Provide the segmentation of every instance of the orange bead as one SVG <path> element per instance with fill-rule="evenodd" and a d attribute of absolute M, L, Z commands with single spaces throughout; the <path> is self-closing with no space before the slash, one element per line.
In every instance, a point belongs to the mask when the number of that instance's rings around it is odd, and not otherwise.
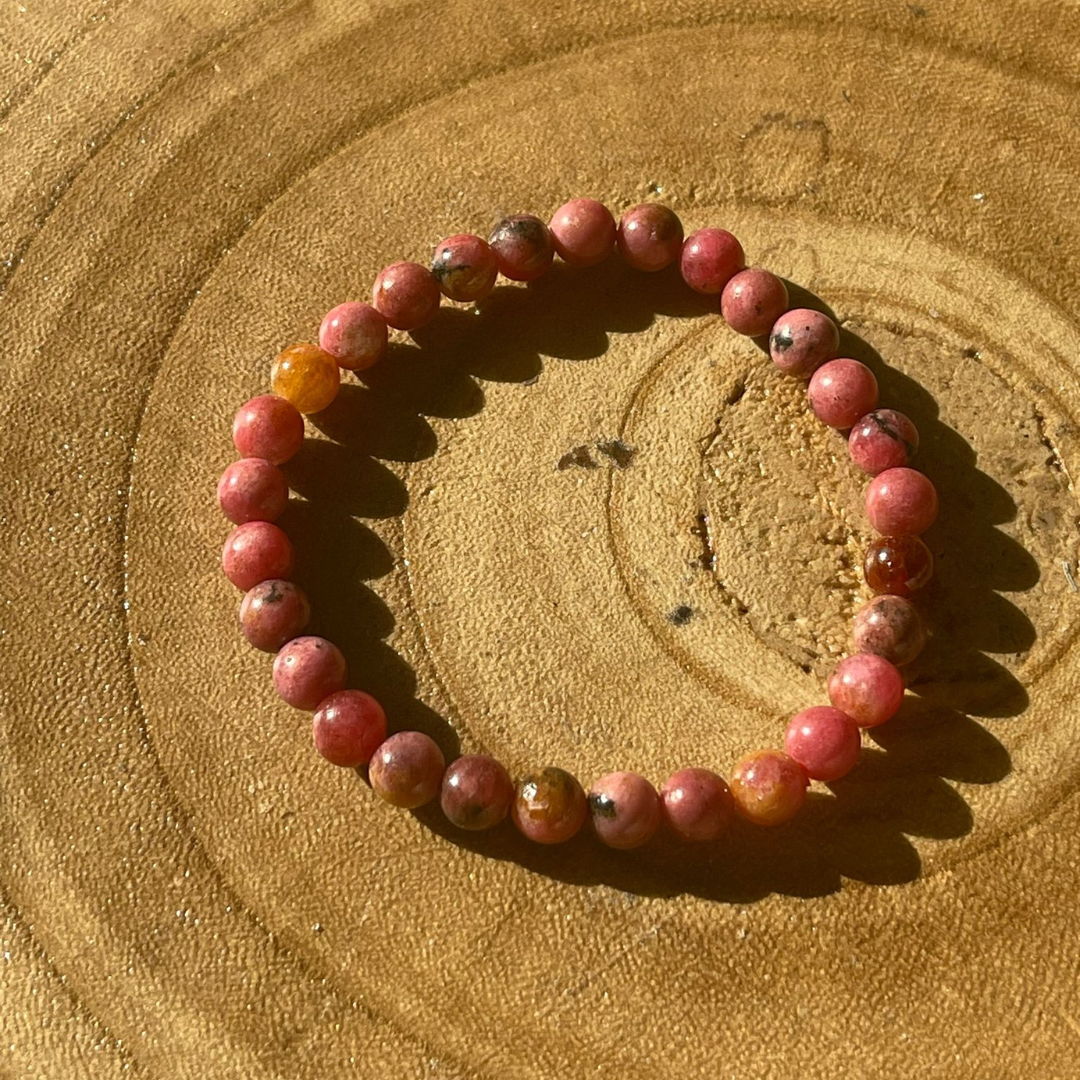
<path fill-rule="evenodd" d="M 758 825 L 778 825 L 791 819 L 803 804 L 809 781 L 805 768 L 786 754 L 772 750 L 761 750 L 748 755 L 740 761 L 733 771 L 730 787 L 737 811 L 741 816 Z"/>
<path fill-rule="evenodd" d="M 337 394 L 340 383 L 340 374 L 337 359 L 314 344 L 303 343 L 291 346 L 282 351 L 271 366 L 271 387 L 274 394 L 289 401 L 302 413 L 307 414 L 319 412 L 329 406 Z"/>

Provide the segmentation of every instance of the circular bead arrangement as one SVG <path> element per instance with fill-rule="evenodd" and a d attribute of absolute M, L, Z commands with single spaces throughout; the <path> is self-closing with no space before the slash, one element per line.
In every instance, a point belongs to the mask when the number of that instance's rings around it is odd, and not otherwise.
<path fill-rule="evenodd" d="M 919 537 L 937 518 L 938 498 L 932 481 L 909 465 L 920 441 L 913 421 L 895 410 L 878 407 L 878 384 L 871 370 L 855 359 L 837 357 L 841 337 L 833 319 L 815 309 L 790 309 L 785 282 L 764 268 L 747 267 L 742 246 L 732 234 L 720 228 L 704 228 L 685 238 L 680 220 L 670 208 L 651 202 L 626 210 L 618 224 L 603 203 L 575 198 L 558 209 L 548 224 L 526 213 L 498 221 L 487 240 L 467 233 L 450 236 L 437 246 L 430 268 L 406 260 L 385 266 L 375 280 L 371 303 L 345 302 L 325 314 L 316 343 L 297 343 L 283 350 L 271 365 L 271 394 L 254 397 L 236 413 L 232 437 L 240 458 L 226 469 L 217 488 L 221 509 L 236 527 L 225 542 L 221 561 L 227 578 L 245 593 L 240 606 L 240 630 L 253 647 L 274 654 L 273 679 L 278 694 L 293 707 L 312 712 L 314 746 L 332 765 L 367 768 L 372 790 L 392 805 L 414 809 L 438 798 L 447 820 L 464 830 L 490 829 L 508 817 L 526 838 L 545 845 L 567 841 L 589 821 L 597 838 L 615 849 L 644 845 L 662 826 L 689 842 L 718 838 L 737 814 L 760 826 L 779 825 L 798 813 L 811 780 L 831 782 L 851 771 L 861 751 L 861 729 L 883 724 L 898 712 L 906 689 L 900 667 L 914 660 L 926 642 L 925 626 L 908 597 L 931 579 L 933 556 Z M 757 750 L 736 763 L 729 782 L 705 767 L 680 768 L 658 790 L 640 774 L 616 771 L 599 777 L 587 792 L 571 773 L 550 765 L 513 780 L 503 765 L 489 755 L 467 754 L 447 764 L 436 742 L 423 732 L 407 730 L 388 735 L 385 711 L 370 693 L 347 687 L 346 659 L 333 642 L 303 633 L 312 614 L 305 594 L 292 581 L 294 547 L 275 521 L 287 505 L 289 488 L 279 467 L 298 451 L 304 439 L 304 415 L 324 410 L 337 395 L 342 370 L 360 371 L 378 363 L 387 350 L 389 327 L 408 332 L 432 321 L 444 297 L 463 304 L 479 301 L 492 290 L 499 275 L 520 283 L 537 279 L 550 267 L 556 254 L 571 266 L 592 267 L 616 250 L 634 269 L 655 273 L 677 261 L 683 281 L 698 293 L 719 296 L 720 313 L 733 330 L 750 337 L 768 337 L 769 355 L 781 373 L 807 381 L 807 403 L 821 422 L 847 435 L 851 459 L 871 479 L 864 504 L 877 536 L 864 556 L 865 580 L 876 596 L 854 616 L 854 653 L 839 663 L 826 683 L 830 705 L 808 707 L 789 720 L 782 748 Z"/>

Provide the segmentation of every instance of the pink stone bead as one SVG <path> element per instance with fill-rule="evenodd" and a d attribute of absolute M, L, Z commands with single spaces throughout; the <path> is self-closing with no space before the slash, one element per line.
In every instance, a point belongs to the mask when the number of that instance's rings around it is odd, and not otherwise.
<path fill-rule="evenodd" d="M 729 280 L 745 267 L 745 256 L 742 246 L 735 236 L 726 230 L 717 228 L 706 228 L 693 232 L 683 243 L 680 255 L 680 272 L 687 285 L 697 292 L 712 295 L 719 295 Z"/>
<path fill-rule="evenodd" d="M 923 621 L 914 605 L 903 596 L 883 595 L 870 600 L 854 617 L 853 636 L 856 648 L 862 652 L 877 654 L 895 665 L 904 665 L 915 659 L 923 649 L 927 636 Z"/>
<path fill-rule="evenodd" d="M 340 650 L 325 638 L 310 635 L 296 638 L 289 642 L 278 652 L 273 665 L 273 681 L 279 696 L 289 704 L 304 711 L 314 711 L 324 699 L 345 687 L 347 672 L 346 661 Z"/>
<path fill-rule="evenodd" d="M 509 813 L 514 796 L 514 785 L 505 767 L 489 755 L 476 754 L 459 757 L 448 766 L 442 780 L 440 801 L 444 814 L 450 822 L 460 828 L 475 831 L 491 828 L 504 820 Z"/>
<path fill-rule="evenodd" d="M 687 841 L 711 841 L 721 835 L 730 824 L 735 812 L 733 797 L 725 781 L 717 774 L 707 769 L 690 767 L 674 772 L 660 790 L 663 815 L 670 828 Z"/>
<path fill-rule="evenodd" d="M 263 458 L 244 458 L 228 466 L 221 476 L 217 488 L 217 495 L 220 507 L 227 518 L 235 524 L 241 524 L 252 521 L 274 522 L 285 509 L 288 503 L 288 484 L 279 469 Z"/>
<path fill-rule="evenodd" d="M 878 400 L 878 385 L 875 377 L 868 367 L 853 359 L 842 358 L 829 361 L 817 369 L 811 377 L 807 391 L 809 403 L 816 416 L 827 425 L 838 430 L 847 430 L 862 416 L 874 409 Z"/>
<path fill-rule="evenodd" d="M 276 652 L 286 643 L 299 635 L 310 621 L 310 605 L 304 592 L 292 582 L 282 579 L 271 579 L 260 582 L 247 591 L 240 605 L 239 620 L 242 633 L 248 642 L 257 649 L 267 652 Z"/>
<path fill-rule="evenodd" d="M 901 467 L 886 470 L 873 479 L 867 489 L 865 500 L 867 514 L 872 525 L 880 534 L 889 536 L 910 534 L 917 535 L 927 530 L 937 518 L 939 505 L 936 489 L 931 481 L 923 474 L 913 469 Z"/>
<path fill-rule="evenodd" d="M 592 199 L 583 198 L 569 201 L 559 208 L 553 216 L 549 226 L 556 252 L 568 264 L 585 267 L 596 265 L 610 255 L 615 245 L 617 230 L 613 216 L 604 204 Z"/>
<path fill-rule="evenodd" d="M 222 554 L 222 566 L 226 576 L 236 587 L 246 592 L 260 582 L 271 579 L 291 577 L 294 567 L 294 551 L 291 543 L 285 533 L 275 525 L 267 522 L 255 521 L 237 526 L 226 540 Z"/>
<path fill-rule="evenodd" d="M 627 264 L 636 269 L 649 272 L 662 270 L 680 257 L 683 239 L 683 226 L 677 215 L 667 207 L 657 203 L 644 203 L 628 209 L 621 217 L 616 238 L 619 251 Z"/>
<path fill-rule="evenodd" d="M 828 683 L 828 695 L 833 706 L 852 718 L 859 727 L 873 727 L 885 722 L 897 713 L 903 700 L 905 689 L 903 677 L 894 665 L 881 657 L 871 653 L 858 653 L 841 661 L 830 676 Z"/>
<path fill-rule="evenodd" d="M 312 730 L 313 742 L 318 752 L 333 765 L 348 768 L 357 768 L 368 763 L 386 736 L 387 721 L 383 708 L 374 697 L 360 690 L 341 690 L 331 694 L 319 703 L 313 717 Z"/>
<path fill-rule="evenodd" d="M 438 311 L 441 301 L 439 284 L 430 270 L 414 262 L 400 261 L 384 267 L 377 276 L 372 293 L 374 306 L 389 325 L 397 329 L 407 331 L 419 328 L 432 320 Z"/>
<path fill-rule="evenodd" d="M 807 379 L 824 363 L 835 358 L 839 347 L 840 335 L 836 323 L 826 315 L 813 309 L 800 308 L 791 310 L 783 314 L 772 326 L 769 339 L 770 355 L 777 368 L 792 377 Z"/>
<path fill-rule="evenodd" d="M 653 786 L 644 777 L 632 772 L 613 772 L 600 777 L 587 794 L 595 834 L 608 846 L 622 850 L 633 849 L 646 843 L 658 829 L 662 819 L 660 798 Z"/>
<path fill-rule="evenodd" d="M 401 808 L 412 809 L 428 803 L 439 794 L 445 767 L 445 759 L 437 744 L 426 734 L 412 730 L 399 732 L 385 740 L 376 750 L 369 763 L 369 780 L 374 791 L 386 801 Z"/>
<path fill-rule="evenodd" d="M 752 338 L 768 334 L 776 321 L 788 307 L 789 300 L 787 288 L 782 279 L 768 271 L 757 267 L 750 267 L 734 275 L 726 284 L 721 295 L 721 314 L 732 330 Z"/>
<path fill-rule="evenodd" d="M 277 395 L 267 394 L 255 397 L 246 402 L 236 414 L 232 430 L 234 443 L 241 456 L 263 458 L 276 466 L 292 458 L 301 447 L 304 437 L 304 418 L 292 403 Z"/>
<path fill-rule="evenodd" d="M 526 282 L 537 279 L 548 270 L 552 263 L 554 255 L 553 239 L 547 226 L 538 217 L 522 214 L 501 219 L 494 227 L 488 241 L 496 256 L 499 272 L 510 280 Z"/>
<path fill-rule="evenodd" d="M 858 727 L 852 718 L 838 709 L 825 706 L 807 708 L 794 716 L 790 722 L 785 735 L 785 748 L 788 755 L 802 766 L 811 778 L 823 781 L 833 781 L 847 774 L 856 763 L 862 745 Z"/>
<path fill-rule="evenodd" d="M 918 432 L 913 422 L 902 413 L 889 409 L 875 409 L 859 419 L 851 429 L 848 442 L 850 455 L 854 463 L 867 474 L 875 476 L 889 469 L 907 466 L 918 448 L 919 440 Z"/>
<path fill-rule="evenodd" d="M 368 369 L 385 356 L 388 340 L 387 320 L 371 305 L 360 302 L 345 302 L 331 309 L 324 317 L 320 326 L 318 342 L 320 348 L 334 356 L 340 367 L 355 371 Z"/>
<path fill-rule="evenodd" d="M 487 296 L 494 287 L 498 272 L 497 256 L 488 243 L 478 236 L 470 234 L 455 234 L 443 240 L 435 249 L 431 269 L 443 294 L 449 299 L 456 302 L 475 302 Z"/>
<path fill-rule="evenodd" d="M 773 750 L 758 750 L 744 757 L 733 769 L 730 787 L 736 811 L 742 817 L 755 824 L 766 826 L 780 825 L 793 818 L 803 804 L 809 781 L 805 768 L 787 754 Z"/>

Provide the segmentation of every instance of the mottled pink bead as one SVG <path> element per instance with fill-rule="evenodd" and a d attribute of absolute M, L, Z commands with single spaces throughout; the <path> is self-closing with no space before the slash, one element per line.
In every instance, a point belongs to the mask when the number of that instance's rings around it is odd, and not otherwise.
<path fill-rule="evenodd" d="M 268 522 L 254 521 L 237 526 L 228 537 L 224 545 L 222 555 L 222 566 L 226 576 L 235 586 L 246 592 L 261 581 L 277 578 L 290 578 L 294 568 L 294 550 L 286 534 L 277 526 Z"/>
<path fill-rule="evenodd" d="M 273 681 L 279 696 L 292 706 L 307 711 L 314 711 L 325 698 L 345 687 L 347 673 L 346 661 L 340 650 L 325 638 L 309 635 L 295 638 L 282 647 L 275 658 L 273 666 Z"/>
<path fill-rule="evenodd" d="M 438 311 L 441 301 L 439 284 L 430 270 L 414 262 L 400 261 L 384 267 L 377 276 L 372 293 L 374 306 L 390 326 L 405 331 L 416 329 L 430 322 Z"/>
<path fill-rule="evenodd" d="M 788 726 L 785 737 L 785 748 L 788 755 L 802 766 L 811 778 L 823 781 L 833 781 L 847 774 L 856 763 L 861 747 L 860 733 L 854 719 L 838 709 L 825 706 L 807 708 L 794 716 Z"/>
<path fill-rule="evenodd" d="M 874 409 L 878 400 L 878 383 L 870 369 L 854 359 L 841 358 L 829 361 L 817 369 L 811 377 L 807 390 L 808 400 L 812 410 L 822 422 L 838 430 L 847 430 L 862 416 Z"/>
<path fill-rule="evenodd" d="M 806 379 L 810 377 L 820 365 L 836 357 L 840 338 L 839 330 L 835 322 L 825 314 L 812 309 L 799 308 L 785 312 L 772 326 L 769 339 L 770 355 L 777 368 L 789 376 Z"/>
<path fill-rule="evenodd" d="M 242 406 L 235 416 L 232 432 L 235 446 L 243 457 L 263 458 L 276 466 L 292 458 L 301 447 L 304 437 L 304 418 L 292 403 L 274 394 L 267 394 L 252 398 Z"/>
<path fill-rule="evenodd" d="M 809 780 L 805 767 L 786 754 L 773 750 L 760 750 L 748 754 L 737 763 L 732 773 L 730 787 L 736 810 L 740 816 L 758 825 L 773 826 L 782 824 L 793 818 L 804 803 Z"/>
<path fill-rule="evenodd" d="M 600 777 L 593 785 L 588 794 L 588 800 L 594 832 L 605 844 L 616 849 L 627 850 L 641 846 L 651 838 L 659 826 L 662 818 L 660 798 L 655 789 L 644 777 L 632 772 L 613 772 Z"/>
<path fill-rule="evenodd" d="M 431 269 L 443 294 L 449 299 L 456 302 L 475 302 L 487 296 L 493 289 L 498 273 L 497 256 L 488 243 L 478 236 L 470 234 L 455 234 L 443 240 L 435 249 Z"/>
<path fill-rule="evenodd" d="M 412 809 L 428 803 L 439 794 L 445 766 L 445 759 L 437 744 L 425 733 L 409 730 L 392 735 L 377 748 L 369 763 L 369 780 L 374 791 L 386 801 L 401 808 Z"/>
<path fill-rule="evenodd" d="M 513 215 L 501 220 L 494 226 L 488 241 L 496 256 L 499 272 L 510 280 L 526 282 L 537 279 L 548 270 L 552 263 L 554 255 L 553 240 L 549 229 L 541 220 L 533 215 Z"/>
<path fill-rule="evenodd" d="M 903 596 L 883 595 L 870 600 L 854 617 L 853 637 L 856 648 L 863 652 L 877 654 L 895 665 L 904 665 L 915 659 L 925 646 L 927 634 L 923 621 L 914 605 Z"/>
<path fill-rule="evenodd" d="M 557 254 L 569 264 L 584 267 L 596 265 L 610 255 L 615 245 L 617 230 L 613 216 L 604 204 L 592 199 L 583 198 L 569 201 L 559 208 L 552 217 L 549 227 Z"/>
<path fill-rule="evenodd" d="M 734 801 L 728 785 L 719 775 L 707 769 L 691 767 L 673 773 L 660 790 L 663 817 L 674 832 L 688 841 L 712 841 L 722 834 L 729 825 L 734 815 Z"/>
<path fill-rule="evenodd" d="M 750 267 L 734 275 L 726 284 L 721 295 L 721 311 L 724 319 L 734 331 L 752 337 L 768 334 L 776 321 L 788 307 L 789 299 L 786 284 L 776 275 L 759 267 Z"/>
<path fill-rule="evenodd" d="M 515 789 L 515 797 L 511 807 L 511 820 L 523 836 L 536 843 L 555 844 L 567 841 L 581 829 L 589 813 L 588 801 L 580 784 L 574 776 L 561 768 L 548 766 L 527 774 L 519 779 Z"/>
<path fill-rule="evenodd" d="M 242 633 L 248 642 L 257 649 L 268 652 L 276 652 L 287 642 L 298 636 L 307 625 L 310 618 L 310 605 L 304 592 L 292 582 L 282 579 L 271 579 L 260 582 L 247 591 L 240 605 L 239 620 Z"/>
<path fill-rule="evenodd" d="M 662 270 L 680 257 L 683 239 L 683 226 L 677 215 L 667 207 L 657 203 L 646 203 L 630 208 L 622 215 L 617 232 L 617 246 L 626 263 L 635 269 L 651 272 Z"/>
<path fill-rule="evenodd" d="M 341 690 L 331 694 L 320 702 L 313 716 L 312 731 L 313 741 L 317 750 L 326 760 L 339 767 L 356 768 L 368 763 L 386 736 L 386 715 L 380 703 L 368 693 L 358 690 Z"/>
<path fill-rule="evenodd" d="M 504 820 L 509 813 L 515 792 L 514 785 L 505 767 L 489 755 L 476 754 L 459 757 L 448 766 L 442 779 L 440 800 L 443 812 L 451 823 L 463 829 L 475 831 L 491 828 Z"/>
<path fill-rule="evenodd" d="M 742 246 L 735 236 L 726 230 L 717 228 L 706 228 L 693 232 L 683 243 L 680 255 L 680 272 L 687 286 L 700 293 L 714 295 L 720 294 L 729 280 L 745 267 L 745 256 Z"/>
<path fill-rule="evenodd" d="M 366 369 L 377 363 L 385 354 L 388 341 L 387 320 L 371 305 L 360 302 L 345 302 L 331 309 L 323 318 L 319 332 L 318 345 L 326 352 L 334 356 L 341 368 L 357 371 Z"/>
<path fill-rule="evenodd" d="M 229 520 L 237 525 L 252 521 L 274 522 L 286 508 L 288 501 L 288 485 L 281 471 L 267 460 L 260 458 L 245 458 L 229 465 L 223 473 L 217 487 L 217 497 L 222 511 Z"/>
<path fill-rule="evenodd" d="M 848 441 L 850 455 L 855 464 L 867 474 L 875 476 L 889 469 L 907 466 L 917 449 L 919 442 L 918 432 L 913 422 L 902 413 L 889 409 L 875 409 L 859 419 L 851 429 Z"/>
<path fill-rule="evenodd" d="M 872 525 L 882 535 L 920 534 L 928 529 L 937 518 L 939 506 L 936 488 L 926 476 L 914 469 L 902 467 L 886 470 L 873 479 L 868 486 L 865 499 L 866 511 Z"/>
<path fill-rule="evenodd" d="M 859 653 L 841 660 L 828 680 L 828 694 L 832 705 L 852 718 L 859 727 L 873 727 L 885 722 L 896 714 L 901 705 L 905 690 L 903 677 L 894 665 L 880 656 L 870 653 Z"/>

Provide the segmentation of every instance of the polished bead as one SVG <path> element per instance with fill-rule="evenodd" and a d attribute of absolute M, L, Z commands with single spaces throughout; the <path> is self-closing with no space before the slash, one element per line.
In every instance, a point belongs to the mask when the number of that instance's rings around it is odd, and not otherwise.
<path fill-rule="evenodd" d="M 369 368 L 378 362 L 385 355 L 388 341 L 387 321 L 372 305 L 361 302 L 345 302 L 331 309 L 323 318 L 319 332 L 319 346 L 334 357 L 341 368 L 357 371 Z"/>
<path fill-rule="evenodd" d="M 278 652 L 273 665 L 273 681 L 279 696 L 289 704 L 304 711 L 314 711 L 324 699 L 345 687 L 347 670 L 345 658 L 337 646 L 324 638 L 310 635 L 293 638 Z"/>
<path fill-rule="evenodd" d="M 596 265 L 610 255 L 615 245 L 617 230 L 613 216 L 604 204 L 592 199 L 583 198 L 572 200 L 564 204 L 554 213 L 549 226 L 556 253 L 566 262 L 573 265 L 586 267 Z"/>
<path fill-rule="evenodd" d="M 712 841 L 722 834 L 729 825 L 734 815 L 734 802 L 728 785 L 718 774 L 703 768 L 691 767 L 679 770 L 671 775 L 660 790 L 663 815 L 669 827 L 683 839 L 691 841 Z"/>
<path fill-rule="evenodd" d="M 822 422 L 838 430 L 847 430 L 861 417 L 876 407 L 878 400 L 878 382 L 870 369 L 855 359 L 841 358 L 828 361 L 816 370 L 811 377 L 807 390 L 808 399 L 811 409 Z"/>
<path fill-rule="evenodd" d="M 246 592 L 260 582 L 271 579 L 291 577 L 294 567 L 294 550 L 287 536 L 278 526 L 268 522 L 254 521 L 237 526 L 230 534 L 224 545 L 222 555 L 222 566 L 226 576 L 235 586 Z"/>
<path fill-rule="evenodd" d="M 441 302 L 441 293 L 439 284 L 430 270 L 414 262 L 400 261 L 385 266 L 376 277 L 372 293 L 374 307 L 390 326 L 403 331 L 410 331 L 426 325 L 435 317 Z"/>
<path fill-rule="evenodd" d="M 733 234 L 721 228 L 705 228 L 696 231 L 686 238 L 680 251 L 680 272 L 687 285 L 698 293 L 718 296 L 730 279 L 745 267 L 745 256 L 741 244 Z"/>
<path fill-rule="evenodd" d="M 772 326 L 769 339 L 770 356 L 777 368 L 786 374 L 796 378 L 807 379 L 824 363 L 836 357 L 840 341 L 839 329 L 833 320 L 821 312 L 812 309 L 800 308 L 785 312 Z"/>
<path fill-rule="evenodd" d="M 537 279 L 548 270 L 552 263 L 554 255 L 553 240 L 549 229 L 540 219 L 532 215 L 523 214 L 506 217 L 495 224 L 488 241 L 495 253 L 499 272 L 510 280 L 526 282 Z"/>
<path fill-rule="evenodd" d="M 793 818 L 803 804 L 809 781 L 805 769 L 785 753 L 773 750 L 760 750 L 747 755 L 738 763 L 733 771 L 730 786 L 735 808 L 739 815 L 756 824 L 768 826 L 781 824 Z"/>
<path fill-rule="evenodd" d="M 487 755 L 474 754 L 459 757 L 447 767 L 441 784 L 441 805 L 446 818 L 457 827 L 472 831 L 488 829 L 502 822 L 507 816 L 514 798 L 514 785 L 505 767 L 497 760 Z"/>
<path fill-rule="evenodd" d="M 240 605 L 239 620 L 242 633 L 248 642 L 257 649 L 267 652 L 276 652 L 286 643 L 299 635 L 308 624 L 310 617 L 310 604 L 304 592 L 294 583 L 284 579 L 263 580 L 247 591 Z"/>
<path fill-rule="evenodd" d="M 868 486 L 865 498 L 867 515 L 874 528 L 883 535 L 920 534 L 928 529 L 937 518 L 939 506 L 937 491 L 932 482 L 923 474 L 913 469 L 901 467 L 887 470 L 878 475 Z"/>
<path fill-rule="evenodd" d="M 906 597 L 926 585 L 932 576 L 933 568 L 933 556 L 924 543 L 916 535 L 880 536 L 868 547 L 864 561 L 864 572 L 867 583 L 875 593 Z"/>
<path fill-rule="evenodd" d="M 220 507 L 227 518 L 236 525 L 251 521 L 275 521 L 287 507 L 289 488 L 281 471 L 267 460 L 260 458 L 244 458 L 228 466 L 220 478 L 217 488 L 217 495 Z"/>
<path fill-rule="evenodd" d="M 787 308 L 789 301 L 787 287 L 783 280 L 773 273 L 758 267 L 750 267 L 735 274 L 726 284 L 721 295 L 721 312 L 725 320 L 732 329 L 741 334 L 752 337 L 767 335 L 777 320 Z"/>
<path fill-rule="evenodd" d="M 275 394 L 265 394 L 252 398 L 242 406 L 235 416 L 232 430 L 234 445 L 242 456 L 262 458 L 275 465 L 279 465 L 291 459 L 301 447 L 304 437 L 304 418 L 292 403 Z"/>
<path fill-rule="evenodd" d="M 873 727 L 885 722 L 897 713 L 903 700 L 905 689 L 903 677 L 894 665 L 883 658 L 872 653 L 858 653 L 841 660 L 828 680 L 828 694 L 832 705 L 852 718 L 859 727 Z"/>
<path fill-rule="evenodd" d="M 341 767 L 356 768 L 368 763 L 386 736 L 387 722 L 385 712 L 379 702 L 372 696 L 364 691 L 349 689 L 332 693 L 320 702 L 313 716 L 312 729 L 313 742 L 318 752 L 331 763 Z"/>
<path fill-rule="evenodd" d="M 303 414 L 317 413 L 328 407 L 337 395 L 340 383 L 340 371 L 336 358 L 316 345 L 303 343 L 284 349 L 273 362 L 271 370 L 271 386 L 273 393 L 289 401 Z"/>
<path fill-rule="evenodd" d="M 928 634 L 921 617 L 912 602 L 900 596 L 881 595 L 871 600 L 855 615 L 853 629 L 853 640 L 858 651 L 877 654 L 895 665 L 904 665 L 915 659 L 923 649 Z"/>
<path fill-rule="evenodd" d="M 494 287 L 498 272 L 497 256 L 488 243 L 478 236 L 470 234 L 455 234 L 443 240 L 435 249 L 431 270 L 443 294 L 449 299 L 456 302 L 475 302 L 487 296 Z"/>
<path fill-rule="evenodd" d="M 613 772 L 600 777 L 592 786 L 587 796 L 594 833 L 608 846 L 622 850 L 628 850 L 641 846 L 651 838 L 660 825 L 662 814 L 659 796 L 654 787 L 641 775 L 631 772 Z"/>
<path fill-rule="evenodd" d="M 819 705 L 802 711 L 791 719 L 785 735 L 785 748 L 788 755 L 805 769 L 810 778 L 826 782 L 833 781 L 847 774 L 854 766 L 861 750 L 861 738 L 859 729 L 852 717 L 836 708 Z"/>
<path fill-rule="evenodd" d="M 369 780 L 374 791 L 387 802 L 401 808 L 412 809 L 428 803 L 439 794 L 445 766 L 445 759 L 438 745 L 425 733 L 410 730 L 395 733 L 379 745 L 369 762 Z"/>
<path fill-rule="evenodd" d="M 667 207 L 657 203 L 644 203 L 628 209 L 621 217 L 617 232 L 617 246 L 625 262 L 635 269 L 651 272 L 662 270 L 680 257 L 683 240 L 683 227 L 677 215 Z"/>
<path fill-rule="evenodd" d="M 529 839 L 542 844 L 560 843 L 569 839 L 580 830 L 588 814 L 588 805 L 584 791 L 578 781 L 569 773 L 557 767 L 546 767 L 527 775 L 519 781 L 511 811 L 512 820 L 521 833 Z"/>
<path fill-rule="evenodd" d="M 919 442 L 918 432 L 913 422 L 905 415 L 892 409 L 875 409 L 857 420 L 850 433 L 848 442 L 850 455 L 854 463 L 867 474 L 875 476 L 887 470 L 907 466 L 917 450 Z"/>

